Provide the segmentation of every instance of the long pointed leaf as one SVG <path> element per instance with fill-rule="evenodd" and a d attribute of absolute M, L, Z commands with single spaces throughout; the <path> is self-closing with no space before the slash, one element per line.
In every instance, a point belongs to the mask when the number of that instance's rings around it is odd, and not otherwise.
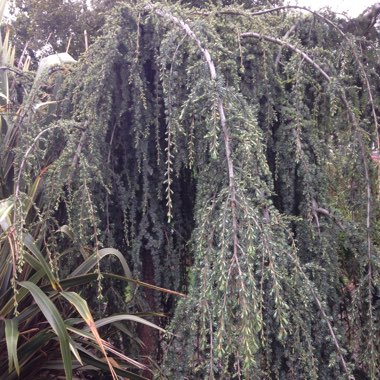
<path fill-rule="evenodd" d="M 86 364 L 94 366 L 100 369 L 104 369 L 105 370 L 107 369 L 107 365 L 103 362 L 94 358 L 89 355 L 82 355 L 83 360 Z M 129 371 L 124 370 L 116 368 L 115 369 L 115 370 L 118 375 L 126 377 L 127 379 L 134 380 L 148 380 L 146 377 L 140 376 Z"/>
<path fill-rule="evenodd" d="M 77 360 L 83 365 L 83 363 L 81 359 L 80 355 L 76 347 L 76 345 L 74 341 L 72 340 L 70 336 L 69 337 L 69 343 L 71 351 L 74 355 Z"/>
<path fill-rule="evenodd" d="M 0 315 L 4 316 L 9 314 L 13 311 L 14 307 L 14 300 L 11 296 L 11 298 L 9 298 L 5 305 L 0 309 Z M 29 279 L 29 281 L 34 283 L 38 283 L 44 275 L 44 271 L 43 270 L 39 270 L 39 271 L 33 274 Z M 20 303 L 23 298 L 28 294 L 28 290 L 26 289 L 20 289 L 16 295 L 16 299 L 17 303 Z"/>
<path fill-rule="evenodd" d="M 1 22 L 4 15 L 5 10 L 7 2 L 9 1 L 7 0 L 1 0 L 0 3 L 0 20 Z"/>
<path fill-rule="evenodd" d="M 108 324 L 127 320 L 143 324 L 153 328 L 161 331 L 165 333 L 167 331 L 157 325 L 146 320 L 140 317 L 134 315 L 124 314 L 119 314 L 117 315 L 113 315 L 109 317 L 104 318 L 97 321 L 95 323 L 98 328 Z"/>
<path fill-rule="evenodd" d="M 9 215 L 14 206 L 14 203 L 11 198 L 10 198 L 0 201 L 0 226 L 3 231 L 9 230 L 8 229 L 11 225 L 11 223 Z"/>
<path fill-rule="evenodd" d="M 130 358 L 119 352 L 115 349 L 106 341 L 102 340 L 102 341 L 104 345 L 105 349 L 112 352 L 120 358 L 136 367 L 137 368 L 145 370 L 149 368 L 143 364 L 140 363 L 135 360 Z M 75 328 L 71 326 L 67 326 L 68 330 L 80 336 L 96 342 L 94 336 L 90 333 L 86 331 Z M 83 346 L 77 346 L 83 348 Z M 92 357 L 96 357 L 95 355 Z M 117 368 L 119 367 L 114 367 Z"/>
<path fill-rule="evenodd" d="M 92 255 L 74 271 L 72 272 L 71 277 L 87 273 L 97 264 L 97 261 L 103 258 L 108 255 L 113 255 L 117 257 L 122 265 L 124 272 L 125 276 L 131 278 L 132 274 L 128 265 L 124 257 L 121 252 L 113 248 L 105 248 L 100 250 Z"/>
<path fill-rule="evenodd" d="M 168 289 L 162 288 L 142 281 L 127 277 L 110 273 L 101 272 L 102 277 L 127 282 L 131 282 L 137 285 L 158 291 L 159 292 L 165 293 L 181 297 L 186 297 L 185 294 Z M 90 282 L 98 278 L 98 274 L 94 273 L 89 274 L 81 275 L 74 277 L 73 276 L 60 281 L 60 285 L 65 289 L 75 286 L 79 286 Z"/>
<path fill-rule="evenodd" d="M 61 290 L 60 284 L 59 283 L 52 272 L 50 267 L 48 263 L 43 255 L 35 244 L 31 235 L 27 233 L 23 234 L 23 243 L 36 258 L 37 258 L 44 270 L 54 289 L 57 290 Z"/>
<path fill-rule="evenodd" d="M 20 375 L 20 368 L 18 360 L 17 349 L 17 344 L 19 335 L 18 324 L 17 320 L 13 319 L 5 319 L 5 335 L 8 354 L 9 369 L 9 373 L 11 373 L 14 367 L 18 375 Z"/>
<path fill-rule="evenodd" d="M 117 376 L 111 363 L 109 360 L 103 344 L 92 316 L 87 303 L 79 294 L 72 292 L 61 292 L 61 295 L 65 298 L 75 307 L 90 329 L 95 338 L 97 343 L 103 354 L 109 366 L 110 371 L 113 378 L 117 380 Z"/>
<path fill-rule="evenodd" d="M 54 331 L 57 335 L 59 339 L 61 351 L 62 356 L 64 363 L 66 378 L 70 380 L 72 379 L 72 360 L 70 350 L 69 342 L 70 342 L 68 333 L 66 327 L 62 318 L 59 312 L 51 300 L 47 296 L 38 286 L 31 282 L 27 281 L 22 281 L 19 285 L 29 290 L 37 304 Z"/>

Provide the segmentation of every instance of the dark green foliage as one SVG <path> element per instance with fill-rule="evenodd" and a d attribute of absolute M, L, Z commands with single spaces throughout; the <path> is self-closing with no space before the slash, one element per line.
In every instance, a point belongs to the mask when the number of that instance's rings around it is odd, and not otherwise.
<path fill-rule="evenodd" d="M 85 50 L 85 32 L 86 30 L 88 43 L 92 43 L 98 35 L 100 29 L 104 23 L 104 12 L 112 7 L 107 1 L 65 0 L 14 0 L 9 2 L 11 14 L 15 19 L 10 21 L 11 27 L 14 33 L 14 43 L 18 49 L 19 55 L 26 47 L 26 53 L 31 56 L 34 62 L 39 58 L 55 53 L 59 53 L 67 50 L 76 60 Z"/>
<path fill-rule="evenodd" d="M 103 33 L 79 62 L 64 84 L 57 113 L 62 131 L 47 139 L 54 148 L 40 148 L 27 166 L 30 179 L 43 167 L 52 163 L 46 175 L 47 190 L 44 195 L 50 202 L 46 217 L 62 219 L 76 231 L 81 244 L 112 245 L 120 249 L 132 263 L 134 272 L 143 280 L 176 290 L 187 290 L 188 296 L 178 304 L 171 298 L 145 292 L 136 296 L 136 308 L 142 311 L 153 309 L 174 315 L 170 325 L 175 335 L 164 348 L 163 359 L 156 354 L 154 344 L 145 350 L 154 360 L 162 359 L 161 375 L 170 379 L 191 378 L 228 379 L 341 379 L 363 371 L 371 379 L 379 378 L 379 321 L 372 288 L 379 282 L 378 225 L 378 176 L 376 163 L 368 159 L 373 140 L 377 144 L 377 128 L 372 111 L 378 107 L 374 94 L 378 91 L 376 30 L 371 31 L 372 40 L 340 32 L 346 24 L 329 12 L 322 16 L 284 10 L 255 15 L 264 6 L 216 1 L 201 5 L 201 15 L 196 2 L 190 2 L 194 8 L 170 2 L 120 1 L 109 14 Z M 40 129 L 23 134 L 26 146 Z M 123 292 L 119 284 L 111 284 L 115 294 Z M 104 289 L 105 300 L 111 299 L 111 292 Z M 56 148 L 61 154 L 54 160 Z"/>

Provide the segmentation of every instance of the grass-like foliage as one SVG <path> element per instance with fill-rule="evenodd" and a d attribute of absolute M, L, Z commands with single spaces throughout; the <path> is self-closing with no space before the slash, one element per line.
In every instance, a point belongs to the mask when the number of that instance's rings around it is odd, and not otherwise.
<path fill-rule="evenodd" d="M 117 250 L 105 248 L 90 256 L 63 280 L 59 281 L 45 257 L 29 233 L 23 233 L 21 240 L 24 249 L 23 256 L 25 261 L 22 271 L 17 276 L 17 281 L 12 283 L 12 268 L 15 258 L 14 234 L 12 230 L 12 211 L 14 203 L 12 199 L 0 201 L 0 217 L 4 240 L 1 247 L 2 256 L 1 287 L 1 305 L 0 314 L 5 325 L 5 334 L 1 340 L 2 364 L 0 370 L 0 379 L 35 378 L 45 370 L 64 369 L 67 379 L 71 379 L 73 368 L 86 368 L 86 364 L 103 370 L 106 363 L 113 377 L 124 376 L 133 379 L 144 379 L 128 370 L 130 366 L 141 369 L 147 368 L 143 365 L 123 354 L 109 342 L 101 338 L 98 331 L 98 327 L 128 321 L 142 323 L 157 329 L 161 328 L 138 316 L 127 314 L 120 314 L 98 320 L 94 319 L 87 303 L 76 290 L 97 279 L 97 275 L 91 275 L 91 271 L 99 259 L 109 255 L 116 255 L 124 269 L 124 276 L 115 276 L 104 272 L 103 276 L 133 283 L 142 283 L 132 278 L 126 261 Z M 125 364 L 116 365 L 115 358 Z M 61 255 L 72 253 L 70 249 Z"/>

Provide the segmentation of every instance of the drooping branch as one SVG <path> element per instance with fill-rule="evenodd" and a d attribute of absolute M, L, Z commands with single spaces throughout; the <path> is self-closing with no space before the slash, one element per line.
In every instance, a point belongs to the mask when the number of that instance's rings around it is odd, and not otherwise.
<path fill-rule="evenodd" d="M 238 254 L 238 224 L 236 212 L 236 204 L 237 202 L 235 177 L 231 146 L 231 137 L 227 122 L 222 98 L 217 94 L 217 103 L 224 143 L 227 164 L 229 183 L 230 204 L 231 208 L 232 218 L 233 253 L 236 265 L 239 265 L 237 260 Z M 157 15 L 170 21 L 179 27 L 195 42 L 205 59 L 209 69 L 211 80 L 216 82 L 217 76 L 215 65 L 207 48 L 205 48 L 200 40 L 192 30 L 189 25 L 179 18 L 167 11 L 157 8 L 152 5 L 149 5 L 145 7 L 153 12 Z"/>
<path fill-rule="evenodd" d="M 274 43 L 278 45 L 287 47 L 300 55 L 320 72 L 329 83 L 331 80 L 330 76 L 307 54 L 295 46 L 287 42 L 277 38 L 271 36 L 263 35 L 259 33 L 251 32 L 247 32 L 245 33 L 241 33 L 240 36 L 243 37 L 253 37 L 257 39 L 261 39 Z"/>
<path fill-rule="evenodd" d="M 372 244 L 371 231 L 372 225 L 371 221 L 372 207 L 372 196 L 371 183 L 369 171 L 363 139 L 359 130 L 359 123 L 355 114 L 351 109 L 344 90 L 342 90 L 339 95 L 341 100 L 345 107 L 348 113 L 348 117 L 352 125 L 354 126 L 359 144 L 360 152 L 363 163 L 366 188 L 366 238 L 368 267 L 367 271 L 368 281 L 368 292 L 367 296 L 368 306 L 368 311 L 372 332 L 373 330 L 373 310 L 372 312 L 373 303 L 371 290 L 373 281 L 372 256 Z M 352 43 L 340 28 L 326 18 L 317 13 L 318 16 L 333 26 L 349 43 L 352 47 L 354 57 L 364 78 L 365 86 L 366 86 L 374 124 L 377 143 L 377 148 L 380 149 L 380 143 L 379 128 L 374 100 L 368 76 L 355 48 Z M 264 36 L 258 33 L 249 32 L 240 34 L 243 37 L 253 37 L 266 40 L 288 48 L 301 55 L 304 59 L 315 67 L 325 78 L 329 82 L 331 82 L 331 77 L 310 57 L 305 53 L 293 45 L 274 37 L 268 36 Z M 378 179 L 380 179 L 380 165 L 378 168 Z M 371 344 L 373 345 L 373 339 L 370 337 Z M 380 180 L 379 187 L 380 189 Z"/>
<path fill-rule="evenodd" d="M 254 32 L 247 32 L 240 35 L 242 37 L 252 37 L 274 43 L 278 45 L 287 47 L 292 50 L 298 54 L 313 66 L 316 70 L 320 72 L 325 79 L 330 83 L 332 79 L 326 72 L 326 71 L 322 69 L 320 65 L 313 60 L 309 55 L 295 46 L 287 42 L 275 37 L 269 36 Z M 352 111 L 344 91 L 341 91 L 339 95 L 341 100 L 345 107 L 348 113 L 350 120 L 354 126 L 358 127 L 359 125 L 356 117 Z"/>
<path fill-rule="evenodd" d="M 353 380 L 353 378 L 350 374 L 350 371 L 348 367 L 338 340 L 333 327 L 328 316 L 325 311 L 323 306 L 309 278 L 303 269 L 297 255 L 291 252 L 290 256 L 292 260 L 301 274 L 307 284 L 314 299 L 317 304 L 319 310 L 328 327 L 329 331 L 337 352 L 344 371 L 347 376 L 348 380 Z M 296 251 L 296 245 L 294 240 L 292 236 L 289 236 L 293 246 L 293 250 Z"/>
<path fill-rule="evenodd" d="M 372 293 L 371 293 L 373 277 L 372 268 L 372 244 L 371 231 L 372 225 L 371 221 L 372 207 L 372 195 L 370 175 L 363 141 L 359 128 L 359 123 L 356 116 L 350 106 L 344 90 L 341 90 L 339 96 L 348 114 L 349 121 L 355 129 L 357 138 L 359 143 L 360 153 L 362 158 L 364 170 L 364 174 L 366 186 L 366 223 L 368 272 L 368 308 L 371 324 L 373 323 L 372 303 Z M 252 32 L 241 33 L 241 37 L 252 37 L 265 40 L 283 46 L 285 46 L 299 54 L 308 62 L 321 73 L 328 82 L 331 82 L 331 77 L 307 54 L 293 45 L 280 39 Z M 371 90 L 369 86 L 369 81 L 363 68 L 362 68 L 365 75 L 365 80 L 370 99 L 371 106 L 376 128 L 377 135 L 378 137 L 377 117 Z"/>
<path fill-rule="evenodd" d="M 41 131 L 35 138 L 25 153 L 22 159 L 19 169 L 17 178 L 15 184 L 15 189 L 14 194 L 16 201 L 19 197 L 20 191 L 20 188 L 21 176 L 28 157 L 31 152 L 39 140 L 45 133 L 49 131 L 57 128 L 61 128 L 61 126 L 60 125 L 56 125 L 47 128 Z"/>
<path fill-rule="evenodd" d="M 331 77 L 307 54 L 293 45 L 274 37 L 262 35 L 254 32 L 241 33 L 241 37 L 253 37 L 259 39 L 263 39 L 281 46 L 285 46 L 297 53 L 319 71 L 328 82 L 331 82 Z M 309 286 L 313 297 L 321 313 L 327 324 L 328 328 L 341 362 L 344 371 L 350 379 L 350 373 L 337 337 L 326 313 L 319 298 L 311 286 Z M 367 223 L 366 221 L 367 233 L 368 258 L 371 262 L 371 242 L 369 233 L 370 229 L 371 199 L 371 193 L 369 176 L 367 164 L 365 160 L 365 155 L 359 135 L 359 144 L 361 145 L 364 162 L 365 175 L 367 186 Z M 359 124 L 354 114 L 350 108 L 349 103 L 343 90 L 339 95 L 348 113 L 349 117 L 357 132 Z M 307 280 L 306 274 L 303 271 L 300 263 L 296 260 L 297 267 Z M 315 214 L 318 222 L 317 210 L 315 210 Z"/>
<path fill-rule="evenodd" d="M 222 99 L 218 96 L 218 108 L 225 149 L 228 170 L 230 198 L 232 214 L 232 228 L 234 247 L 234 256 L 237 260 L 238 240 L 238 225 L 236 213 L 236 188 L 234 170 L 230 141 L 230 134 L 226 119 L 225 112 Z M 168 12 L 161 9 L 155 8 L 152 5 L 147 8 L 154 11 L 159 16 L 168 19 L 183 30 L 195 42 L 202 53 L 205 59 L 209 69 L 211 80 L 215 81 L 217 79 L 216 68 L 209 52 L 203 45 L 200 40 L 191 29 L 189 25 L 182 20 Z M 275 43 L 281 46 L 286 46 L 300 55 L 318 71 L 329 82 L 331 82 L 331 78 L 320 65 L 307 54 L 295 46 L 291 44 L 274 37 L 264 36 L 258 33 L 250 32 L 246 33 L 242 33 L 240 37 L 253 37 L 259 39 L 264 39 L 270 42 Z M 343 356 L 341 348 L 332 326 L 316 293 L 312 291 L 312 295 L 320 310 L 323 317 L 326 321 L 335 346 L 345 373 L 349 376 L 349 370 L 346 362 Z M 344 93 L 341 100 L 349 110 L 349 104 Z M 351 118 L 355 116 L 349 112 Z M 302 268 L 299 265 L 299 268 L 302 272 Z"/>
<path fill-rule="evenodd" d="M 304 10 L 315 13 L 308 8 L 300 6 L 294 5 L 287 5 L 283 6 L 276 7 L 255 11 L 243 11 L 240 9 L 234 9 L 234 8 L 217 11 L 212 13 L 220 15 L 241 16 L 250 16 L 250 17 L 263 15 L 277 12 L 290 9 L 297 9 Z M 210 12 L 206 11 L 194 11 L 190 13 L 194 15 L 206 16 L 210 15 Z"/>
<path fill-rule="evenodd" d="M 253 12 L 255 11 L 245 11 L 234 9 L 217 11 L 216 14 L 235 16 L 250 17 L 260 16 L 266 14 L 273 13 L 289 9 L 294 9 L 304 11 L 311 14 L 333 28 L 348 42 L 352 49 L 355 60 L 363 76 L 370 102 L 377 143 L 377 149 L 380 150 L 380 139 L 379 128 L 373 94 L 370 85 L 369 79 L 362 62 L 359 57 L 355 47 L 352 41 L 342 29 L 335 23 L 327 17 L 320 13 L 312 10 L 307 7 L 292 5 L 288 5 L 284 6 L 276 7 Z M 380 13 L 380 3 L 376 4 L 369 10 L 359 17 L 366 19 L 371 27 L 376 21 Z M 268 37 L 274 39 L 270 41 L 292 48 L 291 45 L 283 41 L 278 43 L 276 38 Z M 210 12 L 198 12 L 204 16 L 208 16 Z M 304 58 L 318 69 L 314 64 L 305 57 Z M 380 169 L 379 167 L 378 176 L 380 180 Z M 263 35 L 262 38 L 266 39 Z M 380 186 L 379 188 L 379 194 L 380 192 Z"/>

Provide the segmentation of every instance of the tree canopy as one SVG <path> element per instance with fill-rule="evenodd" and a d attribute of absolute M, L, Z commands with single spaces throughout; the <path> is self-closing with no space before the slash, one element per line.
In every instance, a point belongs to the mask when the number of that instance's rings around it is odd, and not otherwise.
<path fill-rule="evenodd" d="M 345 19 L 328 10 L 315 12 L 303 7 L 283 5 L 281 1 L 158 1 L 117 1 L 108 14 L 97 38 L 75 64 L 63 69 L 51 68 L 32 83 L 28 73 L 15 71 L 14 80 L 23 96 L 11 100 L 21 109 L 2 123 L 1 199 L 14 201 L 13 222 L 16 238 L 27 230 L 49 259 L 57 279 L 64 280 L 86 252 L 94 252 L 97 285 L 83 290 L 82 294 L 98 317 L 124 312 L 155 313 L 150 321 L 169 330 L 165 338 L 157 328 L 153 334 L 147 323 L 137 326 L 132 338 L 118 336 L 122 349 L 135 356 L 149 356 L 157 379 L 378 379 L 380 374 L 379 319 L 380 302 L 379 249 L 379 207 L 380 143 L 378 119 L 379 65 L 379 33 L 376 22 L 380 7 L 376 4 L 356 20 Z M 119 260 L 100 261 L 104 247 L 116 247 L 130 265 L 134 278 L 173 292 L 122 284 L 116 277 L 109 279 L 101 273 L 123 274 Z M 57 235 L 64 225 L 72 234 L 75 248 L 63 258 L 59 253 L 68 248 L 67 240 Z M 25 263 L 21 247 L 13 263 L 22 274 Z M 15 292 L 19 287 L 15 269 L 12 282 Z M 9 240 L 3 239 L 1 248 L 9 250 Z M 33 195 L 29 209 L 22 205 Z M 143 375 L 152 378 L 145 368 Z"/>

